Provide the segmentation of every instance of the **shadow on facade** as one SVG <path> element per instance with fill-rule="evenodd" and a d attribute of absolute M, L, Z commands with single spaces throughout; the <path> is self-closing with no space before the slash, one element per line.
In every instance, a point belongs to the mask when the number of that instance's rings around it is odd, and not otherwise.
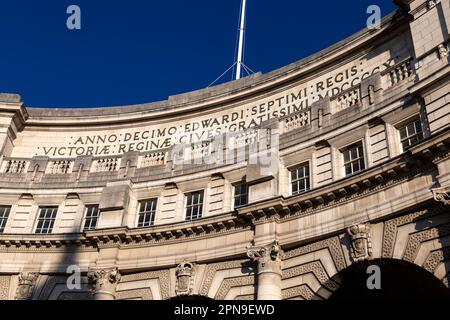
<path fill-rule="evenodd" d="M 93 296 L 88 283 L 87 270 L 89 266 L 89 259 L 83 255 L 96 250 L 89 246 L 85 248 L 82 242 L 78 240 L 73 240 L 68 244 L 64 244 L 58 248 L 51 247 L 55 255 L 59 256 L 59 263 L 52 268 L 54 272 L 45 273 L 43 272 L 39 274 L 34 287 L 28 299 L 37 300 L 92 300 Z M 81 234 L 78 229 L 72 230 L 71 236 L 81 238 Z"/>

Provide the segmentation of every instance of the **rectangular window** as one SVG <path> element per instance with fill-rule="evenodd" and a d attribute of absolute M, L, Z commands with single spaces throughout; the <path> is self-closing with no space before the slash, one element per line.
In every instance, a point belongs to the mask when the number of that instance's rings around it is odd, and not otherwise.
<path fill-rule="evenodd" d="M 234 187 L 234 206 L 235 208 L 248 204 L 248 184 L 244 182 L 237 184 Z"/>
<path fill-rule="evenodd" d="M 137 227 L 145 227 L 152 226 L 154 225 L 157 202 L 157 199 L 150 199 L 148 200 L 141 201 L 139 202 L 138 223 Z"/>
<path fill-rule="evenodd" d="M 309 165 L 310 164 L 306 163 L 290 170 L 291 178 L 291 191 L 292 195 L 297 195 L 307 191 L 310 189 L 310 172 Z"/>
<path fill-rule="evenodd" d="M 10 214 L 11 206 L 0 206 L 0 233 L 3 233 L 8 219 Z"/>
<path fill-rule="evenodd" d="M 417 119 L 399 128 L 401 143 L 404 151 L 406 150 L 413 145 L 416 144 L 422 140 L 423 140 L 423 133 L 421 123 L 419 119 Z"/>
<path fill-rule="evenodd" d="M 351 175 L 365 169 L 365 165 L 363 147 L 361 142 L 352 145 L 347 147 L 341 152 L 343 153 L 345 173 L 346 176 Z"/>
<path fill-rule="evenodd" d="M 50 234 L 52 231 L 56 218 L 58 207 L 40 207 L 39 210 L 39 214 L 38 221 L 35 233 L 40 234 Z"/>
<path fill-rule="evenodd" d="M 186 195 L 187 199 L 186 210 L 186 220 L 193 220 L 201 218 L 202 216 L 203 207 L 204 193 L 203 191 L 197 191 L 199 192 L 194 192 L 187 194 Z"/>
<path fill-rule="evenodd" d="M 97 224 L 100 214 L 100 210 L 98 205 L 88 205 L 90 206 L 86 206 L 85 213 L 85 219 L 84 226 L 83 230 L 92 230 L 96 228 Z"/>

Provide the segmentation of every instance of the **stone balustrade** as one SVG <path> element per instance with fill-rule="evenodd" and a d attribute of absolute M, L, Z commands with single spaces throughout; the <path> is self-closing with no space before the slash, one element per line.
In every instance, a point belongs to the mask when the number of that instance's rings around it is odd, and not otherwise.
<path fill-rule="evenodd" d="M 1 172 L 7 174 L 21 174 L 25 173 L 27 168 L 29 164 L 29 162 L 25 160 L 20 160 L 11 159 L 7 160 L 4 160 L 2 165 L 1 168 L 2 168 Z"/>

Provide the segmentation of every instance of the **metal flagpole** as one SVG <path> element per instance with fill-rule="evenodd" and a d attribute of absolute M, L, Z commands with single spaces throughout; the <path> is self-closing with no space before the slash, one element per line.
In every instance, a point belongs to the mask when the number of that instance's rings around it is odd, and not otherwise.
<path fill-rule="evenodd" d="M 241 73 L 243 62 L 243 50 L 245 31 L 245 27 L 246 7 L 246 0 L 242 0 L 242 4 L 241 19 L 239 33 L 239 44 L 237 60 L 236 65 L 237 63 L 236 75 L 235 79 L 237 80 L 241 78 Z"/>

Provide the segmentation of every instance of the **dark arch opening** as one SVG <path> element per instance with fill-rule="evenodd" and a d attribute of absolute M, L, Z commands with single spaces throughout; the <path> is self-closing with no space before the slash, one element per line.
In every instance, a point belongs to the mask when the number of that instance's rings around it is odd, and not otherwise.
<path fill-rule="evenodd" d="M 169 300 L 180 301 L 187 301 L 191 300 L 200 301 L 212 301 L 214 300 L 210 298 L 205 296 L 199 295 L 183 295 L 179 296 L 173 297 Z"/>
<path fill-rule="evenodd" d="M 450 291 L 443 283 L 432 274 L 417 265 L 404 261 L 392 259 L 378 259 L 374 260 L 357 263 L 340 272 L 337 276 L 340 280 L 341 286 L 330 296 L 330 300 L 387 300 L 410 299 L 446 299 L 450 300 Z M 367 285 L 367 280 L 373 273 L 368 273 L 368 267 L 376 264 L 380 269 L 381 290 L 370 290 Z"/>

